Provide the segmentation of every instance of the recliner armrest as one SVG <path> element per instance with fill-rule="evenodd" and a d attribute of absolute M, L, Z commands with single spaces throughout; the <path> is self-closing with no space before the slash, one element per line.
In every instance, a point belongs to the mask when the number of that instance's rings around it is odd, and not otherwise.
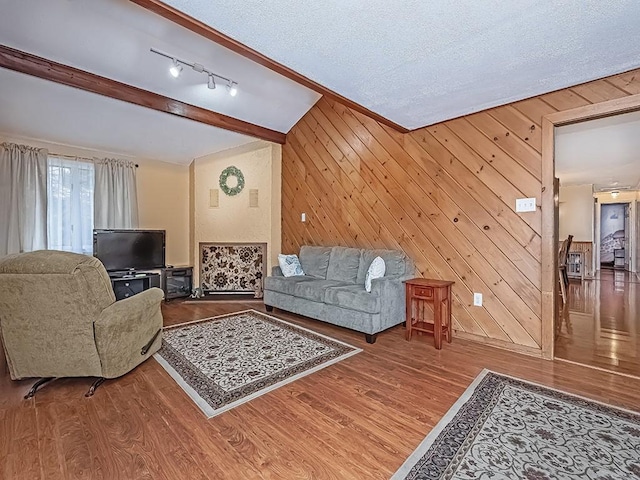
<path fill-rule="evenodd" d="M 162 327 L 161 303 L 164 297 L 164 293 L 161 289 L 153 287 L 126 299 L 115 302 L 103 310 L 98 318 L 94 323 L 96 345 L 102 366 L 104 378 L 115 378 L 128 372 L 159 349 L 161 342 L 161 335 L 158 336 L 149 350 L 145 355 L 141 355 L 141 350 Z"/>

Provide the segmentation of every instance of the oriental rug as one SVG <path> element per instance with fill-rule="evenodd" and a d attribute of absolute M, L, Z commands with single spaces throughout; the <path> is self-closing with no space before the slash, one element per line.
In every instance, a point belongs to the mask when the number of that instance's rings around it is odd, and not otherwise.
<path fill-rule="evenodd" d="M 600 479 L 604 480 L 640 478 L 640 414 L 596 402 L 581 397 L 484 370 L 395 474 L 391 480 L 458 479 L 519 479 L 540 480 L 563 479 Z"/>
<path fill-rule="evenodd" d="M 205 413 L 210 418 L 295 380 L 356 354 L 362 350 L 347 344 L 269 315 L 252 310 L 205 319 L 164 328 L 162 346 L 155 358 Z"/>

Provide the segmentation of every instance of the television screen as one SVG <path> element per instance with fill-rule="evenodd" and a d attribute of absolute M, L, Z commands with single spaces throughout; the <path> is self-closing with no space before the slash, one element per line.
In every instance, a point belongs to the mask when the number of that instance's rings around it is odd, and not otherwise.
<path fill-rule="evenodd" d="M 103 263 L 107 271 L 122 271 L 155 269 L 165 267 L 165 230 L 93 230 L 93 255 Z"/>

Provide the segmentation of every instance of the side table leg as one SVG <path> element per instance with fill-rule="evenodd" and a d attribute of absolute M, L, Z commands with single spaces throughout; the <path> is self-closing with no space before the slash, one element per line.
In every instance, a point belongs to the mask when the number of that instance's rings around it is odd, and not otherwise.
<path fill-rule="evenodd" d="M 435 288 L 434 291 L 434 340 L 435 348 L 439 350 L 442 348 L 442 313 L 443 315 L 442 306 L 442 288 Z"/>
<path fill-rule="evenodd" d="M 406 289 L 406 333 L 405 331 L 406 340 L 409 341 L 411 340 L 412 332 L 412 301 L 410 293 L 410 286 L 407 286 Z"/>
<path fill-rule="evenodd" d="M 452 342 L 452 333 L 451 310 L 451 288 L 450 285 L 447 289 L 447 298 L 446 305 L 447 309 L 446 313 L 447 325 L 447 342 L 450 343 Z"/>

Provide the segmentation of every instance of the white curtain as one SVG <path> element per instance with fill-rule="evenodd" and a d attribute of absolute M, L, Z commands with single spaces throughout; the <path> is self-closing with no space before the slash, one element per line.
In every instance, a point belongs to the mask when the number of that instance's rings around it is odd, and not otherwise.
<path fill-rule="evenodd" d="M 136 166 L 130 161 L 111 159 L 95 159 L 95 168 L 94 225 L 96 229 L 113 228 L 138 228 L 138 212 L 136 178 Z"/>
<path fill-rule="evenodd" d="M 49 156 L 48 164 L 48 248 L 92 255 L 93 248 L 93 238 L 92 234 L 94 209 L 94 164 L 86 161 Z"/>
<path fill-rule="evenodd" d="M 3 142 L 0 146 L 0 257 L 9 254 L 43 249 L 47 248 L 47 150 Z"/>

